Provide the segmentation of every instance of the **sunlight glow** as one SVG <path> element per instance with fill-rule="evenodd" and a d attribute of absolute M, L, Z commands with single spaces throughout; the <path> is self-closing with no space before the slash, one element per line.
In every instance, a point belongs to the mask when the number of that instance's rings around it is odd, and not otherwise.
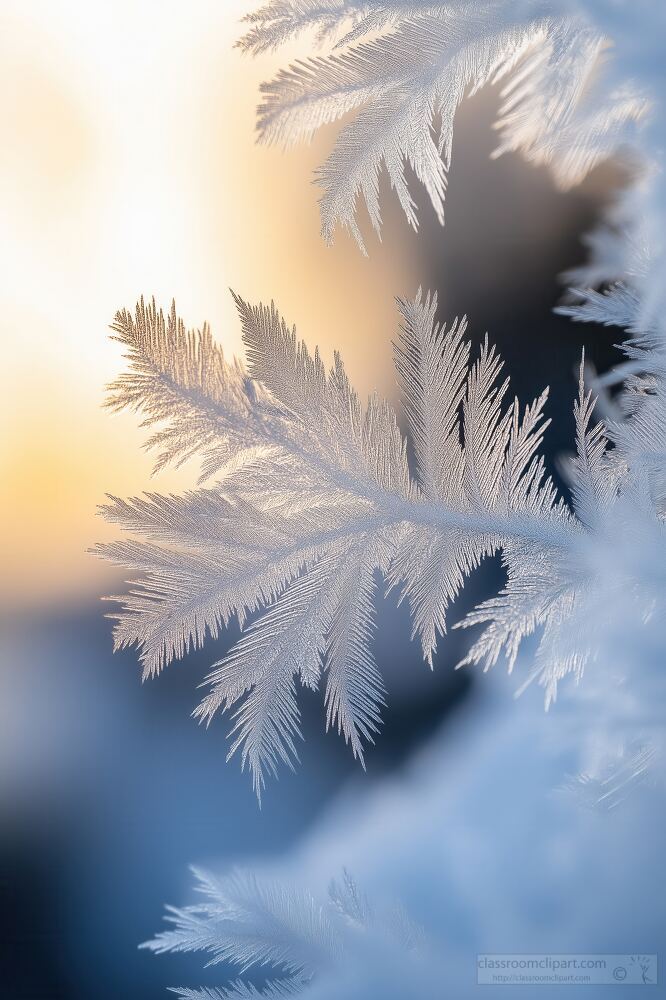
<path fill-rule="evenodd" d="M 0 378 L 2 543 L 8 568 L 2 594 L 5 608 L 93 590 L 106 571 L 84 551 L 106 533 L 93 514 L 106 489 L 123 495 L 146 488 L 151 462 L 138 448 L 141 435 L 131 413 L 112 417 L 101 409 L 105 385 L 120 369 L 119 350 L 107 335 L 115 310 L 151 293 L 166 307 L 174 296 L 183 317 L 195 326 L 207 320 L 230 355 L 241 350 L 239 327 L 228 290 L 230 285 L 248 298 L 276 299 L 311 344 L 340 347 L 361 390 L 370 390 L 379 376 L 372 366 L 373 333 L 394 327 L 389 290 L 397 287 L 398 256 L 384 251 L 370 264 L 343 238 L 331 251 L 320 240 L 316 190 L 310 184 L 312 169 L 321 158 L 322 146 L 289 153 L 255 146 L 253 125 L 258 83 L 275 71 L 279 59 L 247 60 L 233 46 L 240 16 L 254 5 L 240 0 L 200 0 L 186 5 L 158 0 L 102 2 L 5 0 L 0 18 L 0 137 L 0 210 L 3 220 L 0 277 L 1 330 L 4 363 Z M 191 475 L 167 473 L 159 477 L 161 490 L 191 485 Z M 358 316 L 368 316 L 367 340 L 358 336 Z M 345 298 L 332 290 L 346 287 Z"/>

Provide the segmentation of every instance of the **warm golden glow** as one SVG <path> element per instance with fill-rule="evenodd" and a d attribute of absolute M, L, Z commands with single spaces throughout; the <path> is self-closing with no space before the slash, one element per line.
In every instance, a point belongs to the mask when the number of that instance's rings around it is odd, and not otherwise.
<path fill-rule="evenodd" d="M 280 58 L 251 61 L 232 48 L 240 15 L 254 5 L 236 0 L 200 0 L 195 4 L 117 0 L 113 4 L 6 0 L 0 18 L 0 211 L 3 221 L 0 303 L 3 361 L 0 383 L 3 434 L 0 443 L 4 607 L 9 608 L 99 591 L 109 570 L 85 554 L 86 547 L 110 532 L 93 514 L 105 490 L 124 495 L 147 487 L 151 460 L 139 450 L 141 436 L 132 415 L 111 416 L 102 410 L 103 388 L 119 369 L 119 351 L 108 339 L 108 325 L 118 307 L 132 304 L 140 294 L 153 294 L 166 305 L 174 295 L 181 314 L 194 325 L 208 319 L 228 352 L 240 348 L 238 326 L 228 292 L 230 285 L 248 299 L 274 299 L 312 345 L 318 341 L 326 354 L 339 347 L 360 390 L 385 389 L 391 377 L 387 344 L 395 321 L 390 297 L 396 289 L 412 293 L 417 280 L 387 241 L 366 261 L 345 237 L 331 250 L 319 240 L 317 194 L 310 178 L 333 136 L 324 136 L 323 145 L 288 153 L 255 146 L 253 131 L 258 82 L 273 72 Z M 158 488 L 173 489 L 191 481 L 187 473 L 167 473 L 159 478 Z"/>

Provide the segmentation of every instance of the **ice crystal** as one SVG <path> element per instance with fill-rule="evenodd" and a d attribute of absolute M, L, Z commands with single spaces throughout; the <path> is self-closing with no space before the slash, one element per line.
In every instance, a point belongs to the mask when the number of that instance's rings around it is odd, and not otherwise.
<path fill-rule="evenodd" d="M 399 906 L 373 907 L 347 871 L 342 879 L 331 882 L 327 899 L 323 904 L 308 890 L 240 871 L 221 878 L 195 869 L 199 891 L 205 895 L 205 902 L 182 909 L 169 908 L 166 920 L 173 926 L 143 946 L 157 953 L 191 951 L 204 951 L 212 955 L 209 964 L 226 962 L 236 966 L 244 973 L 256 967 L 269 967 L 274 975 L 261 989 L 240 979 L 223 988 L 173 989 L 182 1000 L 249 1000 L 314 995 L 323 986 L 324 994 L 333 996 L 346 963 L 358 962 L 359 952 L 372 962 L 382 955 L 394 964 L 396 953 L 405 970 L 424 942 L 424 935 Z"/>
<path fill-rule="evenodd" d="M 447 172 L 451 162 L 454 118 L 462 99 L 487 84 L 501 82 L 501 103 L 497 125 L 500 137 L 496 154 L 517 149 L 535 163 L 549 163 L 563 188 L 577 183 L 599 162 L 632 143 L 650 111 L 650 95 L 632 76 L 616 78 L 608 69 L 608 37 L 582 6 L 545 0 L 459 0 L 435 3 L 424 0 L 273 0 L 248 17 L 250 28 L 239 44 L 245 51 L 258 53 L 279 47 L 304 30 L 315 29 L 321 43 L 338 39 L 331 53 L 296 62 L 263 87 L 257 128 L 262 141 L 288 144 L 309 139 L 321 126 L 355 112 L 357 117 L 343 127 L 334 150 L 320 171 L 322 232 L 330 241 L 338 223 L 350 230 L 365 250 L 357 219 L 358 198 L 364 198 L 375 231 L 380 231 L 379 175 L 383 166 L 411 225 L 418 223 L 406 169 L 410 168 L 425 188 L 438 218 L 443 221 Z"/>
<path fill-rule="evenodd" d="M 608 428 L 593 422 L 593 400 L 581 383 L 575 408 L 576 456 L 569 464 L 572 506 L 558 498 L 539 451 L 545 427 L 546 392 L 525 408 L 507 400 L 508 380 L 501 381 L 502 361 L 486 340 L 472 362 L 464 319 L 444 327 L 436 320 L 437 298 L 420 294 L 399 304 L 402 323 L 394 355 L 414 456 L 412 468 L 394 410 L 373 394 L 364 406 L 348 380 L 338 354 L 328 371 L 317 351 L 312 355 L 272 307 L 252 307 L 237 298 L 248 364 L 226 361 L 207 328 L 189 333 L 173 309 L 166 320 L 153 303 L 117 315 L 113 330 L 127 351 L 131 369 L 111 387 L 110 406 L 138 409 L 153 431 L 148 445 L 160 451 L 157 467 L 200 453 L 204 483 L 182 497 L 150 494 L 128 500 L 113 499 L 102 509 L 107 518 L 140 537 L 99 546 L 102 556 L 141 572 L 117 617 L 116 647 L 139 644 L 145 677 L 153 675 L 237 617 L 244 630 L 239 641 L 209 673 L 206 694 L 194 715 L 208 723 L 219 710 L 233 710 L 231 755 L 238 750 L 258 795 L 279 764 L 294 765 L 300 731 L 296 684 L 323 688 L 328 726 L 341 732 L 359 760 L 378 731 L 385 690 L 372 651 L 375 592 L 379 577 L 410 604 L 414 632 L 430 665 L 440 635 L 447 630 L 447 611 L 467 577 L 486 555 L 501 553 L 507 581 L 498 595 L 473 610 L 458 626 L 483 626 L 462 662 L 493 666 L 502 655 L 512 669 L 524 637 L 540 632 L 531 676 L 544 686 L 547 704 L 555 698 L 559 681 L 570 672 L 578 678 L 603 645 L 619 601 L 623 618 L 661 620 L 664 591 L 656 587 L 657 568 L 647 578 L 637 555 L 648 545 L 652 563 L 664 549 L 663 513 L 666 503 L 663 466 L 666 393 L 658 372 L 630 376 L 625 392 L 627 417 Z M 619 571 L 610 575 L 602 563 L 616 532 L 633 542 Z M 636 336 L 627 349 L 637 356 L 648 347 Z"/>

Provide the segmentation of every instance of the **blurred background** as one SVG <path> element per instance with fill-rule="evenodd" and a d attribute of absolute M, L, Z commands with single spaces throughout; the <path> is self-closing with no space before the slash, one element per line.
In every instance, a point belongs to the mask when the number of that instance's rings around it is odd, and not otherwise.
<path fill-rule="evenodd" d="M 584 338 L 589 356 L 601 369 L 615 361 L 612 332 L 578 328 L 551 313 L 562 291 L 556 275 L 585 257 L 581 236 L 595 223 L 623 178 L 608 164 L 571 193 L 557 192 L 547 172 L 512 156 L 490 161 L 497 95 L 490 89 L 468 101 L 459 115 L 443 230 L 422 198 L 420 232 L 409 230 L 387 189 L 383 194 L 385 224 L 382 243 L 370 237 L 368 260 L 343 233 L 331 249 L 322 245 L 312 172 L 331 146 L 336 129 L 327 129 L 311 147 L 286 153 L 254 145 L 254 114 L 259 83 L 286 60 L 311 51 L 309 38 L 285 53 L 250 61 L 233 48 L 242 14 L 253 8 L 252 0 L 143 1 L 3 0 L 0 4 L 0 211 L 2 219 L 0 310 L 3 362 L 0 378 L 0 526 L 3 564 L 0 624 L 0 900 L 2 911 L 0 991 L 7 1000 L 158 1000 L 168 984 L 219 982 L 195 957 L 156 959 L 136 947 L 159 928 L 163 901 L 181 902 L 187 891 L 189 862 L 226 865 L 291 849 L 340 795 L 366 796 L 387 775 L 400 773 L 419 746 L 437 729 L 446 734 L 450 762 L 464 752 L 455 719 L 481 717 L 494 688 L 452 671 L 464 640 L 455 633 L 443 643 L 435 672 L 426 671 L 410 641 L 405 611 L 382 602 L 376 654 L 390 690 L 383 734 L 361 774 L 341 740 L 323 734 L 322 702 L 303 691 L 305 738 L 302 769 L 269 788 L 261 814 L 236 761 L 227 767 L 225 721 L 204 732 L 189 718 L 206 668 L 234 638 L 232 634 L 142 687 L 134 653 L 111 655 L 111 626 L 99 596 L 119 591 L 123 580 L 87 554 L 88 547 L 112 533 L 94 514 L 106 491 L 121 496 L 149 489 L 178 490 L 193 484 L 191 466 L 149 482 L 151 463 L 134 416 L 103 411 L 104 388 L 122 365 L 107 330 L 115 311 L 151 294 L 166 307 L 174 297 L 181 315 L 193 326 L 208 320 L 228 354 L 240 351 L 240 335 L 228 288 L 251 300 L 273 300 L 306 341 L 329 357 L 340 348 L 355 386 L 394 397 L 390 344 L 396 325 L 395 295 L 412 295 L 419 284 L 439 291 L 443 318 L 467 312 L 476 342 L 488 331 L 504 356 L 514 390 L 524 402 L 550 383 L 548 454 L 552 463 L 571 443 L 574 372 Z M 491 564 L 465 593 L 460 611 L 490 587 L 498 572 Z M 465 830 L 465 804 L 455 820 Z"/>

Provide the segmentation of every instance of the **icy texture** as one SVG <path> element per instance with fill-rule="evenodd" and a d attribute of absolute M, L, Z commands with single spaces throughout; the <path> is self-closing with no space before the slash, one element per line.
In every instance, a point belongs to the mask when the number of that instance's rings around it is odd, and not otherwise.
<path fill-rule="evenodd" d="M 406 982 L 407 970 L 416 973 L 416 956 L 424 941 L 422 933 L 398 906 L 376 909 L 360 891 L 347 871 L 341 880 L 331 882 L 327 901 L 322 904 L 307 890 L 241 872 L 222 878 L 195 870 L 199 889 L 205 896 L 205 902 L 182 909 L 169 908 L 167 919 L 173 926 L 143 946 L 156 952 L 205 951 L 212 955 L 209 964 L 229 962 L 245 972 L 256 967 L 269 967 L 274 975 L 261 989 L 240 980 L 223 989 L 174 989 L 181 1000 L 243 1000 L 261 997 L 268 999 L 296 996 L 316 996 L 340 984 L 342 969 L 357 967 L 359 959 L 373 957 L 379 969 L 384 962 L 393 967 L 399 965 Z"/>
<path fill-rule="evenodd" d="M 408 602 L 425 660 L 431 663 L 438 637 L 446 631 L 448 606 L 484 556 L 500 551 L 507 576 L 504 588 L 457 624 L 483 626 L 462 662 L 492 667 L 502 656 L 512 670 L 522 639 L 540 633 L 530 675 L 544 687 L 548 706 L 565 674 L 581 677 L 586 666 L 618 645 L 660 640 L 666 590 L 663 514 L 666 507 L 666 385 L 651 334 L 636 334 L 626 348 L 641 374 L 627 374 L 623 416 L 606 428 L 592 420 L 593 400 L 581 381 L 575 409 L 576 455 L 568 464 L 573 508 L 558 499 L 540 456 L 546 392 L 521 412 L 517 399 L 506 405 L 508 381 L 500 380 L 502 363 L 486 340 L 473 363 L 463 321 L 441 327 L 436 320 L 436 298 L 419 294 L 411 301 L 398 301 L 403 321 L 394 356 L 414 454 L 413 469 L 393 409 L 374 395 L 364 407 L 347 379 L 339 356 L 328 372 L 316 351 L 313 357 L 272 307 L 252 307 L 237 299 L 249 367 L 227 362 L 207 329 L 188 333 L 173 309 L 166 320 L 153 304 L 118 314 L 114 331 L 129 353 L 130 370 L 111 387 L 110 406 L 136 408 L 154 430 L 148 444 L 161 451 L 157 466 L 200 452 L 205 485 L 181 497 L 149 494 L 126 501 L 115 498 L 102 510 L 107 518 L 142 538 L 100 545 L 102 556 L 141 572 L 117 617 L 116 647 L 139 644 L 145 675 L 150 677 L 237 617 L 245 634 L 208 675 L 208 692 L 194 714 L 208 723 L 218 710 L 233 710 L 232 748 L 250 770 L 257 795 L 280 764 L 294 765 L 300 733 L 296 683 L 323 688 L 328 725 L 342 733 L 358 759 L 378 731 L 385 690 L 372 650 L 375 587 L 381 577 Z M 597 301 L 614 312 L 618 291 Z M 623 316 L 631 299 L 621 295 Z"/>
<path fill-rule="evenodd" d="M 320 127 L 355 111 L 357 116 L 343 127 L 331 156 L 320 171 L 322 231 L 329 242 L 338 223 L 349 229 L 365 250 L 357 219 L 358 199 L 364 199 L 375 231 L 380 232 L 379 175 L 383 166 L 412 226 L 417 224 L 414 201 L 407 185 L 407 165 L 426 189 L 438 218 L 443 222 L 446 176 L 451 160 L 455 112 L 463 99 L 488 83 L 502 81 L 497 154 L 518 149 L 531 161 L 550 164 L 558 183 L 565 188 L 579 182 L 595 165 L 627 146 L 635 147 L 651 108 L 650 88 L 632 74 L 614 74 L 609 68 L 609 40 L 601 25 L 588 15 L 584 5 L 548 0 L 488 0 L 481 2 L 430 3 L 425 0 L 370 2 L 357 0 L 275 0 L 247 18 L 251 28 L 238 44 L 254 54 L 281 46 L 302 31 L 316 29 L 321 44 L 338 38 L 331 54 L 297 62 L 263 87 L 258 123 L 260 139 L 287 145 L 310 138 Z"/>
<path fill-rule="evenodd" d="M 391 901 L 398 899 L 416 927 L 415 938 L 394 937 L 375 918 L 371 935 L 360 922 L 352 922 L 334 961 L 320 962 L 303 992 L 308 999 L 363 1000 L 448 996 L 469 1000 L 480 995 L 474 971 L 478 952 L 574 953 L 583 947 L 604 953 L 618 952 L 628 942 L 649 952 L 659 949 L 666 913 L 661 871 L 664 794 L 658 788 L 635 788 L 630 800 L 612 811 L 581 808 L 570 794 L 553 793 L 553 786 L 576 757 L 548 738 L 542 714 L 534 699 L 523 698 L 508 713 L 500 679 L 487 678 L 490 697 L 457 724 L 447 726 L 400 771 L 376 783 L 349 786 L 287 855 L 262 864 L 255 885 L 279 890 L 279 898 L 293 900 L 288 935 L 278 922 L 269 927 L 271 949 L 293 943 L 293 926 L 301 926 L 314 898 L 333 925 L 326 940 L 338 941 L 339 927 L 322 891 L 329 873 L 346 864 L 361 875 L 372 913 L 391 913 Z M 633 755 L 625 761 L 625 775 L 611 783 L 603 772 L 579 784 L 582 800 L 610 806 L 645 760 Z M 192 936 L 211 956 L 228 941 L 228 922 L 222 930 L 216 920 L 226 909 L 204 916 Z M 234 910 L 234 919 L 247 935 L 267 932 L 265 915 L 247 915 L 245 907 Z M 543 983 L 520 986 L 520 995 L 535 1000 L 543 995 Z M 567 985 L 567 995 L 584 998 L 590 985 Z M 633 987 L 619 987 L 616 996 L 631 997 Z M 265 975 L 286 977 L 272 965 Z M 217 900 L 208 896 L 205 904 L 214 909 Z M 217 880 L 226 895 L 227 877 Z M 582 713 L 575 726 L 586 725 Z"/>
<path fill-rule="evenodd" d="M 626 187 L 610 210 L 607 222 L 591 235 L 592 259 L 578 274 L 584 285 L 629 279 L 639 295 L 641 323 L 666 333 L 666 249 L 662 238 L 666 221 L 666 183 L 663 170 L 666 118 L 664 114 L 666 9 L 651 0 L 456 0 L 438 3 L 408 0 L 273 0 L 246 18 L 249 27 L 239 47 L 254 54 L 282 46 L 305 30 L 330 51 L 295 63 L 262 88 L 263 98 L 258 110 L 259 140 L 286 144 L 309 139 L 323 125 L 347 116 L 331 155 L 318 172 L 323 236 L 330 242 L 338 225 L 347 228 L 366 251 L 358 220 L 360 203 L 365 202 L 374 231 L 380 234 L 379 176 L 384 168 L 411 225 L 417 225 L 410 170 L 426 190 L 438 218 L 443 222 L 447 172 L 451 162 L 455 113 L 463 98 L 489 83 L 500 83 L 499 140 L 495 155 L 514 149 L 536 164 L 548 164 L 557 183 L 564 188 L 577 184 L 599 163 L 614 156 L 628 167 Z"/>

